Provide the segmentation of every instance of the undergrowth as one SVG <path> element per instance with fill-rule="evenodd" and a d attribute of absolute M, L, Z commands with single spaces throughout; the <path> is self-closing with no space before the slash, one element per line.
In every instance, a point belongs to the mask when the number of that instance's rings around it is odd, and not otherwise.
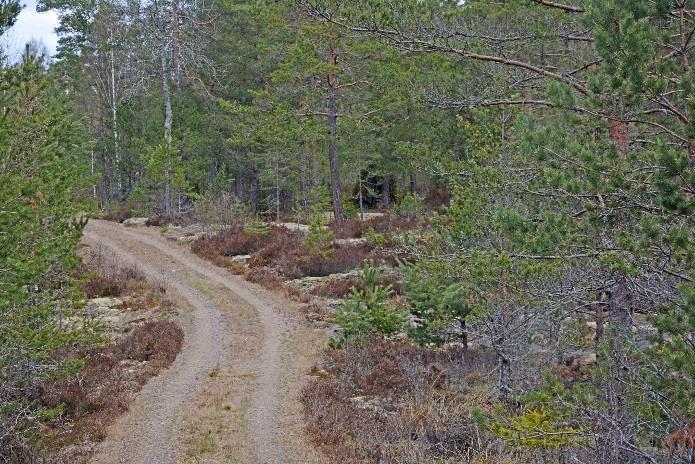
<path fill-rule="evenodd" d="M 148 281 L 143 273 L 135 266 L 121 262 L 111 253 L 106 252 L 104 248 L 95 248 L 83 254 L 83 265 L 76 277 L 82 281 L 80 288 L 87 298 L 112 297 L 122 297 L 127 296 L 128 306 L 132 309 L 142 309 L 154 307 L 161 303 L 165 290 L 160 283 Z"/>
<path fill-rule="evenodd" d="M 312 439 L 327 455 L 333 464 L 372 463 L 376 462 L 414 464 L 427 462 L 450 463 L 470 462 L 495 463 L 493 439 L 475 423 L 472 412 L 475 407 L 480 407 L 478 392 L 484 391 L 495 364 L 494 355 L 466 350 L 460 347 L 438 349 L 421 347 L 405 342 L 391 342 L 374 337 L 350 340 L 339 350 L 326 350 L 323 366 L 312 369 L 313 378 L 302 392 L 308 431 Z"/>
<path fill-rule="evenodd" d="M 281 227 L 272 227 L 268 234 L 251 234 L 241 231 L 224 231 L 212 237 L 198 239 L 192 246 L 192 251 L 220 266 L 239 270 L 239 265 L 230 258 L 234 256 L 251 255 L 248 264 L 250 271 L 247 276 L 251 281 L 260 282 L 273 278 L 271 274 L 282 280 L 295 279 L 308 276 L 316 277 L 345 272 L 358 268 L 366 261 L 383 262 L 394 265 L 398 257 L 395 253 L 383 250 L 367 243 L 352 245 L 331 245 L 330 253 L 322 254 L 311 253 L 304 241 L 304 236 L 300 233 Z M 262 267 L 273 269 L 270 273 L 256 269 Z"/>
<path fill-rule="evenodd" d="M 114 344 L 90 350 L 64 353 L 59 356 L 68 357 L 74 363 L 84 365 L 76 374 L 40 385 L 36 390 L 34 400 L 47 410 L 52 411 L 56 416 L 48 425 L 49 430 L 41 444 L 47 454 L 53 456 L 48 462 L 59 463 L 76 463 L 90 450 L 90 444 L 105 439 L 107 427 L 120 415 L 127 410 L 132 394 L 140 390 L 147 381 L 173 362 L 181 348 L 184 336 L 182 330 L 170 321 L 149 321 L 134 329 L 130 334 Z"/>
<path fill-rule="evenodd" d="M 426 220 L 419 218 L 408 218 L 387 214 L 376 216 L 363 221 L 359 219 L 350 219 L 339 223 L 333 222 L 330 227 L 336 238 L 346 239 L 351 238 L 361 238 L 366 236 L 369 230 L 375 233 L 392 235 L 395 233 L 418 228 L 426 225 Z"/>

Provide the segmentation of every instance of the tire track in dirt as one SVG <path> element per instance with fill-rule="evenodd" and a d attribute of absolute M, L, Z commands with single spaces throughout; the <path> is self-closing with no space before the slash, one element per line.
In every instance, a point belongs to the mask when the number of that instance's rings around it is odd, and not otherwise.
<path fill-rule="evenodd" d="M 175 462 L 179 452 L 178 445 L 169 439 L 174 432 L 173 427 L 181 405 L 190 401 L 201 376 L 218 363 L 222 353 L 221 344 L 223 327 L 219 311 L 208 303 L 198 292 L 183 284 L 162 269 L 146 263 L 104 236 L 88 231 L 85 236 L 87 242 L 104 246 L 112 251 L 122 260 L 136 265 L 149 279 L 158 280 L 165 276 L 169 289 L 173 289 L 193 307 L 191 324 L 186 329 L 184 344 L 181 351 L 169 369 L 146 384 L 130 408 L 130 412 L 110 430 L 114 433 L 99 448 L 91 462 L 96 464 L 117 463 L 160 463 Z"/>
<path fill-rule="evenodd" d="M 276 298 L 235 276 L 200 259 L 188 251 L 168 242 L 156 232 L 147 229 L 129 230 L 118 224 L 101 221 L 90 221 L 85 236 L 88 243 L 102 244 L 112 249 L 124 259 L 133 262 L 150 277 L 159 278 L 164 274 L 168 285 L 192 306 L 190 325 L 184 328 L 186 337 L 182 352 L 170 369 L 146 385 L 126 416 L 119 421 L 94 458 L 93 463 L 176 463 L 181 453 L 174 429 L 175 421 L 199 390 L 207 372 L 219 364 L 222 357 L 232 355 L 224 352 L 224 340 L 234 336 L 234 328 L 226 325 L 220 312 L 195 286 L 195 279 L 203 278 L 230 292 L 229 299 L 242 298 L 255 309 L 260 325 L 258 359 L 254 361 L 257 376 L 248 411 L 248 449 L 255 462 L 266 464 L 321 462 L 315 453 L 311 452 L 296 428 L 301 421 L 297 416 L 297 407 L 289 413 L 284 406 L 289 402 L 295 402 L 302 378 L 302 363 L 293 364 L 289 355 L 293 345 L 293 327 L 296 323 L 282 310 Z M 226 296 L 217 294 L 215 300 Z"/>

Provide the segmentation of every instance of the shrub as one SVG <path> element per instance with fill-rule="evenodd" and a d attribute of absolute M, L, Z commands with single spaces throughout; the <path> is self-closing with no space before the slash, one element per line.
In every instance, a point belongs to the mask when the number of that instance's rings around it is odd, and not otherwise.
<path fill-rule="evenodd" d="M 254 254 L 248 263 L 251 268 L 262 266 L 268 266 L 274 269 L 282 276 L 287 279 L 301 278 L 306 276 L 319 277 L 337 273 L 343 273 L 360 267 L 365 261 L 370 259 L 392 263 L 396 261 L 395 256 L 375 251 L 367 244 L 355 245 L 334 245 L 329 256 L 312 254 L 303 242 L 299 240 L 297 236 L 291 236 L 284 240 L 275 240 Z"/>
<path fill-rule="evenodd" d="M 278 275 L 271 270 L 264 267 L 257 267 L 253 268 L 246 274 L 245 279 L 250 282 L 259 284 L 267 288 L 278 288 L 281 286 L 282 282 Z"/>
<path fill-rule="evenodd" d="M 310 276 L 319 277 L 337 273 L 342 273 L 356 269 L 363 265 L 363 263 L 369 259 L 377 259 L 382 256 L 377 253 L 373 253 L 372 249 L 367 245 L 337 245 L 333 247 L 331 254 L 327 259 L 319 256 L 309 256 L 305 258 L 301 256 L 298 262 L 298 268 L 303 276 Z"/>
<path fill-rule="evenodd" d="M 418 216 L 422 213 L 423 201 L 422 197 L 416 194 L 412 194 L 408 193 L 401 199 L 396 208 L 397 214 L 402 217 L 412 219 Z"/>
<path fill-rule="evenodd" d="M 368 232 L 373 233 L 384 234 L 385 238 L 389 235 L 399 231 L 409 230 L 426 225 L 425 221 L 412 218 L 383 214 L 385 215 L 376 216 L 363 221 L 359 219 L 353 219 L 345 221 L 341 224 L 333 222 L 329 227 L 332 229 L 336 238 L 358 238 L 365 237 Z"/>
<path fill-rule="evenodd" d="M 98 268 L 91 273 L 88 273 L 89 277 L 87 281 L 81 285 L 81 289 L 88 298 L 109 297 L 117 297 L 122 295 L 126 289 L 134 287 L 145 282 L 145 276 L 136 268 L 129 266 L 121 266 L 114 264 L 114 268 Z"/>
<path fill-rule="evenodd" d="M 181 349 L 184 335 L 182 330 L 170 321 L 149 321 L 134 329 L 128 336 L 113 344 L 101 348 L 61 354 L 75 361 L 83 360 L 83 367 L 74 375 L 40 384 L 35 390 L 33 399 L 45 409 L 60 412 L 48 425 L 61 433 L 45 433 L 42 445 L 50 453 L 64 449 L 68 454 L 85 452 L 78 446 L 69 446 L 78 443 L 100 441 L 106 437 L 106 428 L 119 415 L 127 410 L 130 396 L 144 385 L 147 380 L 171 364 Z M 62 462 L 76 462 L 75 456 L 63 456 Z"/>
<path fill-rule="evenodd" d="M 384 235 L 377 232 L 370 228 L 366 231 L 363 235 L 367 242 L 373 245 L 382 247 L 387 245 L 387 240 Z"/>
<path fill-rule="evenodd" d="M 129 203 L 123 202 L 115 202 L 107 205 L 107 206 L 103 214 L 103 218 L 110 221 L 118 222 L 122 222 L 127 219 L 132 217 L 135 213 L 133 207 Z"/>
<path fill-rule="evenodd" d="M 317 296 L 336 298 L 342 298 L 354 289 L 363 290 L 362 281 L 357 277 L 350 277 L 343 279 L 333 279 L 318 286 L 312 289 L 311 293 Z"/>
<path fill-rule="evenodd" d="M 130 300 L 128 304 L 132 308 L 149 308 L 161 303 L 165 290 L 162 286 L 155 285 L 148 283 L 143 273 L 131 264 L 125 264 L 118 260 L 116 256 L 110 253 L 105 253 L 101 247 L 91 251 L 83 257 L 85 264 L 79 272 L 83 281 L 80 287 L 87 298 L 110 297 L 120 297 L 127 294 Z"/>
<path fill-rule="evenodd" d="M 303 390 L 301 396 L 309 434 L 314 442 L 324 451 L 333 464 L 349 464 L 380 462 L 417 464 L 427 462 L 447 464 L 466 462 L 494 463 L 506 461 L 491 451 L 495 438 L 475 422 L 470 413 L 471 408 L 479 405 L 475 390 L 485 390 L 485 379 L 495 370 L 495 356 L 487 353 L 465 352 L 460 348 L 437 349 L 420 347 L 404 342 L 391 342 L 375 336 L 348 340 L 341 350 L 326 349 L 324 362 L 313 370 L 322 374 L 314 376 Z"/>
<path fill-rule="evenodd" d="M 284 279 L 293 279 L 308 276 L 322 276 L 349 271 L 358 268 L 367 260 L 381 261 L 395 265 L 398 257 L 393 253 L 375 249 L 371 244 L 347 245 L 331 245 L 329 253 L 312 253 L 303 240 L 304 236 L 299 232 L 289 230 L 283 227 L 270 227 L 269 233 L 249 235 L 245 232 L 223 231 L 212 237 L 204 237 L 195 241 L 191 247 L 194 252 L 220 266 L 235 268 L 242 267 L 228 258 L 237 255 L 252 255 L 247 264 L 252 269 L 264 266 L 272 268 L 276 274 Z"/>
<path fill-rule="evenodd" d="M 103 248 L 99 247 L 94 249 L 90 249 L 83 257 L 84 264 L 78 273 L 84 280 L 80 288 L 88 298 L 95 298 L 111 296 L 115 297 L 120 296 L 128 290 L 145 289 L 145 275 L 133 265 L 124 263 L 112 253 L 108 252 Z"/>
<path fill-rule="evenodd" d="M 210 259 L 216 255 L 227 257 L 252 254 L 271 244 L 281 244 L 289 246 L 299 242 L 298 233 L 290 231 L 282 227 L 271 227 L 264 224 L 263 226 L 249 224 L 246 231 L 223 230 L 214 236 L 198 238 L 192 245 L 192 251 L 201 256 Z"/>
<path fill-rule="evenodd" d="M 110 278 L 94 275 L 87 280 L 80 288 L 88 298 L 107 297 L 115 297 L 120 296 L 124 288 L 122 283 Z"/>
<path fill-rule="evenodd" d="M 203 237 L 197 240 L 191 245 L 191 250 L 199 256 L 210 261 L 216 265 L 225 268 L 231 267 L 235 264 L 229 257 L 222 254 L 220 248 L 220 241 L 214 238 Z"/>
<path fill-rule="evenodd" d="M 168 216 L 160 213 L 149 215 L 146 224 L 148 226 L 157 226 L 164 227 L 169 225 L 173 225 L 182 226 L 189 225 L 193 223 L 197 220 L 192 214 L 188 213 L 183 213 L 175 214 Z"/>
<path fill-rule="evenodd" d="M 403 263 L 400 270 L 404 273 L 404 288 L 409 310 L 420 321 L 418 326 L 409 328 L 409 334 L 411 338 L 421 343 L 443 343 L 452 337 L 445 332 L 453 325 L 458 324 L 460 331 L 458 341 L 467 344 L 466 321 L 471 310 L 470 303 L 470 295 L 460 283 L 443 281 L 440 277 L 431 275 L 416 266 Z"/>
<path fill-rule="evenodd" d="M 389 307 L 387 303 L 392 291 L 390 286 L 383 286 L 378 284 L 379 272 L 376 267 L 366 264 L 361 273 L 361 282 L 364 289 L 360 290 L 353 288 L 345 303 L 339 309 L 336 315 L 335 321 L 342 329 L 342 334 L 339 338 L 332 340 L 333 346 L 339 346 L 347 339 L 358 335 L 373 334 L 384 336 L 391 335 L 402 329 L 406 319 L 404 314 Z"/>
<path fill-rule="evenodd" d="M 341 201 L 343 209 L 343 213 L 346 219 L 353 219 L 357 218 L 359 214 L 359 210 L 357 204 L 353 200 L 353 199 L 346 195 L 342 195 L 342 201 Z"/>
<path fill-rule="evenodd" d="M 227 192 L 222 192 L 215 194 L 209 192 L 196 199 L 192 209 L 192 216 L 195 218 L 196 222 L 208 225 L 215 224 L 230 226 L 237 228 L 243 228 L 247 221 L 249 215 L 247 209 L 241 201 L 235 196 Z"/>
<path fill-rule="evenodd" d="M 307 236 L 304 240 L 304 244 L 307 248 L 311 256 L 316 256 L 328 259 L 331 253 L 331 246 L 333 238 L 333 232 L 326 226 L 326 222 L 321 214 L 313 214 L 309 223 L 309 232 Z"/>
<path fill-rule="evenodd" d="M 431 187 L 427 192 L 424 199 L 424 203 L 427 207 L 432 208 L 439 208 L 449 206 L 452 196 L 451 192 L 447 188 L 443 187 Z"/>
<path fill-rule="evenodd" d="M 243 230 L 245 234 L 251 237 L 262 237 L 270 234 L 272 229 L 270 225 L 265 222 L 257 218 L 246 224 Z"/>

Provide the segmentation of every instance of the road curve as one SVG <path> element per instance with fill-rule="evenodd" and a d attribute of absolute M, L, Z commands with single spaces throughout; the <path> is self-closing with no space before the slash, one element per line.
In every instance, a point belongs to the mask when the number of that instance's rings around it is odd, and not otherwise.
<path fill-rule="evenodd" d="M 297 363 L 292 363 L 294 349 L 306 351 L 308 342 L 294 339 L 307 333 L 296 318 L 282 308 L 285 303 L 270 293 L 199 258 L 184 248 L 163 238 L 156 230 L 143 228 L 130 229 L 112 222 L 90 220 L 83 239 L 88 246 L 104 246 L 125 261 L 133 263 L 150 278 L 163 281 L 176 302 L 189 307 L 188 320 L 184 325 L 185 339 L 182 351 L 170 368 L 144 386 L 131 406 L 130 411 L 109 429 L 108 437 L 98 448 L 91 462 L 95 464 L 147 463 L 160 464 L 183 462 L 182 438 L 176 428 L 194 400 L 204 393 L 202 386 L 211 370 L 226 364 L 234 366 L 236 354 L 229 349 L 229 341 L 237 335 L 233 317 L 225 317 L 225 311 L 215 305 L 215 301 L 243 301 L 252 307 L 258 328 L 252 336 L 259 346 L 250 362 L 254 370 L 254 381 L 247 410 L 243 437 L 235 437 L 235 444 L 242 440 L 246 450 L 238 455 L 251 457 L 237 461 L 267 464 L 321 462 L 320 458 L 307 444 L 297 427 L 302 421 L 298 414 L 297 399 L 309 357 L 297 355 Z M 319 345 L 312 348 L 316 352 Z"/>

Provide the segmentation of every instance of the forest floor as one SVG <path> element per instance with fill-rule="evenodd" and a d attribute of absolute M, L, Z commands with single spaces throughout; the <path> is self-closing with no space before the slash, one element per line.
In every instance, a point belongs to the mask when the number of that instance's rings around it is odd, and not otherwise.
<path fill-rule="evenodd" d="M 320 463 L 323 459 L 306 441 L 299 397 L 301 389 L 325 342 L 325 331 L 306 326 L 294 305 L 243 279 L 200 259 L 185 248 L 163 238 L 157 228 L 128 229 L 117 223 L 91 220 L 86 230 L 85 241 L 88 245 L 101 245 L 116 253 L 121 260 L 135 264 L 148 278 L 161 280 L 167 288 L 167 296 L 181 309 L 178 323 L 183 327 L 185 335 L 183 348 L 171 367 L 145 385 L 125 415 L 120 418 L 109 428 L 108 437 L 98 448 L 92 463 L 215 463 L 219 462 L 252 463 Z"/>

